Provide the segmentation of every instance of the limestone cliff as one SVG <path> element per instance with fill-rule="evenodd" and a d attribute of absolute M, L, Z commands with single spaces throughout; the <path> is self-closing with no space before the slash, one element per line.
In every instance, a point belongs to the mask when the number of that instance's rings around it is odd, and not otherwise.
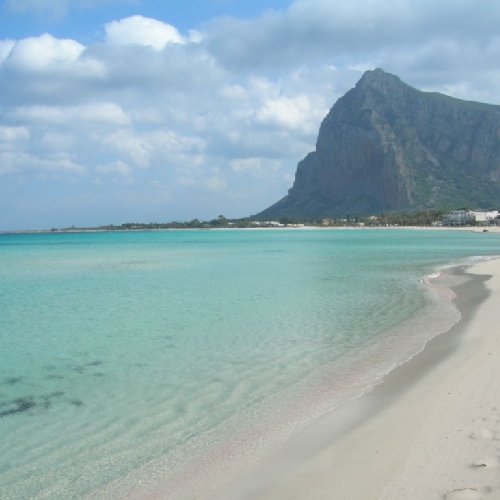
<path fill-rule="evenodd" d="M 375 213 L 428 208 L 467 206 L 484 208 L 500 206 L 500 106 L 458 100 L 441 94 L 422 92 L 403 83 L 398 77 L 377 69 L 365 73 L 355 87 L 338 100 L 321 124 L 315 151 L 307 155 L 298 165 L 294 184 L 286 197 L 256 216 L 260 218 L 334 216 Z"/>

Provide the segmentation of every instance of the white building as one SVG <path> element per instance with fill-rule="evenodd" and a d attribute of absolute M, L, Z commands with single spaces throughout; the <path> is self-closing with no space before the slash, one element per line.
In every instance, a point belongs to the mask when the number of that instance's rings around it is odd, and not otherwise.
<path fill-rule="evenodd" d="M 448 225 L 462 225 L 469 224 L 472 222 L 477 222 L 483 224 L 490 224 L 495 219 L 499 216 L 499 212 L 495 210 L 496 211 L 481 211 L 477 210 L 473 211 L 467 210 L 456 210 L 444 215 L 443 220 L 443 224 Z"/>
<path fill-rule="evenodd" d="M 475 211 L 471 212 L 475 215 L 475 220 L 478 222 L 485 223 L 489 223 L 498 217 L 499 213 L 499 212 L 495 210 L 496 211 Z"/>
<path fill-rule="evenodd" d="M 475 216 L 473 212 L 466 210 L 456 210 L 444 215 L 443 220 L 443 224 L 448 225 L 462 225 L 469 224 L 470 222 L 475 220 Z"/>

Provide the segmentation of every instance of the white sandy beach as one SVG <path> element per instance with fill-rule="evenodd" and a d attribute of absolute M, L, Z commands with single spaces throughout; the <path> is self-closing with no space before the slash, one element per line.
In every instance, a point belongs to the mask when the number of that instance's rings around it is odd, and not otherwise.
<path fill-rule="evenodd" d="M 216 494 L 217 500 L 438 500 L 500 499 L 500 259 L 475 264 L 462 275 L 443 276 L 441 286 L 453 286 L 458 296 L 457 304 L 464 318 L 448 332 L 432 340 L 421 353 L 389 375 L 384 382 L 369 394 L 328 415 L 293 439 L 275 456 L 255 467 L 253 471 Z"/>

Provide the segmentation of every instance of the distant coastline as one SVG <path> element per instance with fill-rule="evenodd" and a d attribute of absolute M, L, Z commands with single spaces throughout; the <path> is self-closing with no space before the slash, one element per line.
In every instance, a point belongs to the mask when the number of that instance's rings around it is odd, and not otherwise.
<path fill-rule="evenodd" d="M 106 233 L 131 233 L 154 232 L 185 231 L 237 231 L 246 230 L 255 231 L 278 230 L 325 230 L 329 231 L 334 230 L 417 230 L 458 231 L 483 232 L 500 233 L 500 226 L 437 226 L 396 226 L 392 225 L 384 226 L 331 226 L 305 225 L 301 227 L 286 226 L 282 227 L 252 227 L 184 228 L 165 228 L 151 229 L 147 228 L 135 229 L 105 229 L 93 228 L 71 229 L 45 230 L 0 231 L 0 235 L 44 234 L 69 234 Z"/>
<path fill-rule="evenodd" d="M 488 230 L 497 227 L 500 222 L 500 216 L 498 211 L 487 212 L 477 211 L 462 208 L 458 210 L 431 209 L 415 212 L 385 212 L 380 214 L 363 217 L 356 215 L 348 215 L 338 218 L 314 217 L 315 218 L 282 217 L 274 220 L 270 219 L 261 219 L 256 216 L 237 219 L 229 219 L 222 215 L 210 220 L 205 220 L 194 219 L 182 222 L 178 221 L 151 223 L 129 222 L 118 225 L 111 224 L 107 225 L 84 227 L 78 227 L 74 225 L 67 227 L 53 227 L 49 229 L 33 229 L 0 231 L 0 234 L 11 234 L 86 233 L 162 231 L 185 229 L 191 230 L 238 229 L 301 229 L 384 228 L 426 228 L 431 229 L 445 227 Z"/>

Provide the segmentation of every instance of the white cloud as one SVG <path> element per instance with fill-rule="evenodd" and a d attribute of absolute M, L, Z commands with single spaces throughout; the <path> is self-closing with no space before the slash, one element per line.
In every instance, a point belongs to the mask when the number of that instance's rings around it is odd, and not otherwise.
<path fill-rule="evenodd" d="M 10 101 L 18 95 L 20 103 L 31 100 L 41 101 L 50 99 L 58 101 L 63 100 L 77 101 L 82 91 L 81 87 L 86 86 L 88 91 L 88 81 L 94 81 L 100 84 L 107 76 L 106 62 L 97 60 L 85 54 L 86 48 L 81 44 L 71 39 L 58 39 L 49 34 L 44 34 L 40 36 L 27 38 L 17 41 L 6 40 L 0 41 L 0 88 L 3 92 L 4 102 Z"/>
<path fill-rule="evenodd" d="M 51 171 L 51 170 L 75 173 L 81 175 L 85 174 L 88 170 L 83 166 L 70 160 L 64 159 L 54 161 L 40 160 L 36 159 L 39 161 L 35 161 L 35 166 L 38 164 L 45 169 Z"/>
<path fill-rule="evenodd" d="M 262 107 L 257 113 L 257 119 L 265 123 L 274 123 L 292 129 L 303 128 L 304 124 L 307 124 L 307 118 L 311 110 L 310 101 L 306 95 L 289 98 L 282 96 L 276 99 L 267 100 Z"/>
<path fill-rule="evenodd" d="M 210 51 L 218 54 L 221 62 L 227 67 L 241 71 L 282 69 L 294 65 L 317 63 L 327 57 L 333 64 L 338 57 L 342 65 L 362 63 L 361 58 L 371 58 L 379 51 L 398 51 L 411 52 L 414 47 L 433 39 L 453 39 L 465 44 L 488 40 L 498 35 L 497 27 L 500 17 L 500 4 L 494 0 L 480 0 L 476 2 L 458 2 L 446 0 L 437 3 L 430 0 L 413 1 L 409 0 L 387 0 L 382 4 L 375 0 L 296 0 L 287 11 L 267 13 L 257 19 L 247 20 L 220 18 L 209 23 L 204 39 Z"/>
<path fill-rule="evenodd" d="M 30 135 L 29 130 L 25 127 L 19 127 L 1 126 L 0 124 L 0 143 L 13 143 L 19 141 L 24 141 L 29 139 Z"/>
<path fill-rule="evenodd" d="M 16 42 L 12 40 L 0 40 L 0 63 L 1 65 L 8 56 L 9 56 L 12 49 L 15 45 Z"/>
<path fill-rule="evenodd" d="M 188 35 L 188 41 L 194 43 L 198 43 L 202 42 L 203 38 L 203 34 L 199 31 L 195 30 L 189 30 Z"/>
<path fill-rule="evenodd" d="M 11 47 L 8 57 L 8 61 L 11 65 L 35 72 L 45 70 L 52 67 L 67 65 L 77 60 L 86 47 L 75 41 L 68 39 L 59 39 L 55 38 L 49 34 L 44 34 L 38 37 L 32 37 L 21 40 Z"/>
<path fill-rule="evenodd" d="M 158 151 L 164 151 L 165 153 L 176 154 L 182 154 L 189 153 L 195 155 L 203 151 L 205 144 L 203 140 L 199 138 L 180 135 L 170 130 L 157 130 L 152 132 L 145 134 L 146 138 L 153 147 Z"/>
<path fill-rule="evenodd" d="M 106 40 L 108 44 L 117 45 L 128 45 L 135 44 L 153 47 L 155 50 L 161 50 L 169 43 L 183 44 L 185 41 L 175 27 L 169 24 L 153 19 L 137 15 L 131 17 L 109 23 L 105 25 Z"/>
<path fill-rule="evenodd" d="M 192 166 L 198 165 L 203 161 L 201 155 L 205 146 L 204 141 L 195 137 L 184 136 L 169 130 L 156 130 L 149 132 L 138 132 L 131 127 L 113 132 L 99 139 L 104 147 L 110 152 L 127 162 L 141 168 L 155 167 L 160 168 L 181 168 L 187 165 Z"/>
<path fill-rule="evenodd" d="M 108 135 L 101 140 L 104 147 L 109 149 L 109 151 L 115 154 L 121 159 L 122 158 L 140 168 L 146 168 L 150 166 L 151 154 L 151 144 L 147 141 L 137 136 L 132 129 L 121 129 Z"/>
<path fill-rule="evenodd" d="M 119 159 L 118 161 L 108 164 L 95 167 L 95 171 L 103 175 L 108 175 L 129 176 L 132 172 L 131 167 Z"/>
<path fill-rule="evenodd" d="M 37 122 L 49 124 L 64 124 L 67 120 L 67 116 L 62 108 L 50 106 L 30 106 L 28 107 L 19 107 L 8 113 L 7 116 L 10 120 L 18 122 Z"/>
<path fill-rule="evenodd" d="M 86 168 L 79 164 L 66 158 L 54 159 L 41 158 L 37 156 L 27 153 L 16 152 L 16 153 L 0 151 L 0 175 L 5 175 L 22 173 L 35 175 L 58 174 L 75 174 L 82 175 L 86 173 Z"/>
<path fill-rule="evenodd" d="M 66 107 L 46 106 L 38 106 L 20 107 L 7 114 L 11 120 L 15 121 L 61 125 L 70 123 L 73 124 L 88 124 L 103 123 L 117 126 L 121 126 L 130 124 L 130 118 L 119 105 L 111 102 L 93 103 L 87 105 Z"/>
<path fill-rule="evenodd" d="M 39 142 L 40 148 L 46 151 L 50 154 L 54 154 L 58 152 L 62 154 L 68 153 L 74 149 L 76 142 L 76 137 L 72 134 L 67 133 L 63 132 L 53 132 L 51 131 L 42 135 Z"/>
<path fill-rule="evenodd" d="M 248 99 L 249 95 L 249 92 L 243 88 L 243 86 L 239 84 L 226 84 L 220 89 L 219 93 L 222 98 L 230 100 L 240 100 Z"/>
<path fill-rule="evenodd" d="M 70 119 L 77 120 L 81 120 L 93 123 L 106 123 L 121 126 L 130 124 L 130 118 L 119 105 L 111 102 L 104 103 L 95 103 L 73 108 L 70 108 Z"/>

